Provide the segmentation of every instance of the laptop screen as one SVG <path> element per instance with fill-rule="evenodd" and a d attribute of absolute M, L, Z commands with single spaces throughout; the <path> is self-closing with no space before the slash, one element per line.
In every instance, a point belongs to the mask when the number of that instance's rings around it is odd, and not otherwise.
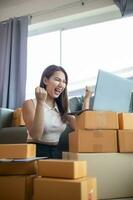
<path fill-rule="evenodd" d="M 132 103 L 131 99 L 133 88 L 133 81 L 123 78 L 120 77 L 111 73 L 100 70 L 99 70 L 98 74 L 97 79 L 95 90 L 94 100 L 93 105 L 93 110 L 109 111 L 120 112 L 132 112 Z"/>

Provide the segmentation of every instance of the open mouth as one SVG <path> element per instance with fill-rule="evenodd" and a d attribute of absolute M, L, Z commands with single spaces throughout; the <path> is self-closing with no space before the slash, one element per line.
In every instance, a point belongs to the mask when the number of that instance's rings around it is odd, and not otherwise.
<path fill-rule="evenodd" d="M 55 94 L 59 96 L 62 92 L 63 91 L 61 87 L 61 89 L 59 88 L 55 88 Z"/>

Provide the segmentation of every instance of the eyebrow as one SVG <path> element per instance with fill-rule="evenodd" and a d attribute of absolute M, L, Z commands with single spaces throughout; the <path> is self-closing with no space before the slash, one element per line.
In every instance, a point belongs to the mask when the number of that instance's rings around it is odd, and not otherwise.
<path fill-rule="evenodd" d="M 65 79 L 63 79 L 59 78 L 61 77 L 56 76 L 54 77 L 60 79 L 58 80 L 62 80 L 66 82 L 67 82 L 65 77 Z"/>

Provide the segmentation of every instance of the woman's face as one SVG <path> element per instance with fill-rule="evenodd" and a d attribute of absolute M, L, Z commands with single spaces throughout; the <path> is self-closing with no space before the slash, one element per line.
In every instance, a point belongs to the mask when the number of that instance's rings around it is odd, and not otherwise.
<path fill-rule="evenodd" d="M 53 98 L 58 98 L 62 92 L 63 92 L 66 87 L 66 81 L 65 74 L 61 71 L 56 71 L 49 79 L 45 78 L 44 80 L 45 86 L 46 84 L 46 89 L 49 96 Z"/>

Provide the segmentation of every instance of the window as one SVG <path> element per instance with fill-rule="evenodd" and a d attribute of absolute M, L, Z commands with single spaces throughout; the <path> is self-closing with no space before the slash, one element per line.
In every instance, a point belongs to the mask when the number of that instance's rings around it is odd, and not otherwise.
<path fill-rule="evenodd" d="M 128 76 L 124 73 L 132 69 L 133 73 L 133 58 L 132 54 L 133 38 L 132 40 L 133 31 L 131 27 L 133 26 L 133 17 L 129 17 L 131 18 L 126 18 L 97 24 L 79 28 L 71 30 L 63 31 L 62 36 L 62 63 L 66 68 L 68 72 L 70 79 L 70 90 L 74 90 L 80 87 L 84 87 L 85 84 L 93 84 L 97 75 L 99 68 L 106 71 L 115 72 L 123 76 Z"/>
<path fill-rule="evenodd" d="M 27 75 L 26 94 L 26 99 L 33 98 L 34 96 L 35 87 L 39 86 L 41 75 L 45 67 L 51 64 L 55 64 L 59 65 L 60 63 L 60 32 L 58 31 L 54 32 L 53 32 L 45 34 L 34 36 L 28 38 L 28 50 L 27 69 Z"/>
<path fill-rule="evenodd" d="M 132 38 L 133 32 L 132 28 L 133 24 L 133 17 L 128 17 L 120 19 L 106 22 L 73 29 L 53 32 L 40 35 L 29 38 L 28 47 L 28 62 L 27 85 L 27 97 L 31 97 L 35 93 L 33 93 L 35 86 L 39 84 L 41 74 L 44 68 L 45 67 L 51 64 L 58 64 L 63 66 L 66 70 L 68 74 L 69 78 L 69 91 L 73 91 L 84 88 L 86 85 L 90 85 L 95 84 L 96 77 L 99 69 L 100 69 L 118 74 L 124 77 L 128 77 L 132 76 L 133 70 L 133 59 L 132 52 L 133 40 Z"/>

